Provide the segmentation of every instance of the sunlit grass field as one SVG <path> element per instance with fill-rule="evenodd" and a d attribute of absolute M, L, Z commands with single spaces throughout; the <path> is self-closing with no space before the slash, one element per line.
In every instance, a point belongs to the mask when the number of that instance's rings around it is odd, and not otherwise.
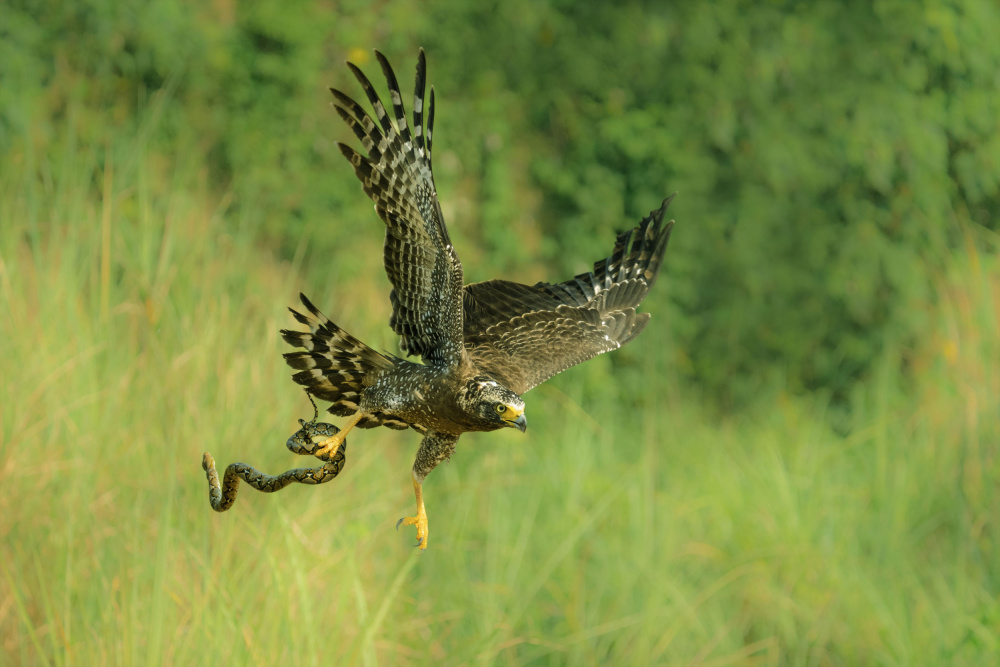
<path fill-rule="evenodd" d="M 57 181 L 29 157 L 4 169 L 0 198 L 0 665 L 468 664 L 539 665 L 982 665 L 1000 662 L 1000 559 L 997 454 L 1000 449 L 1000 267 L 979 249 L 994 243 L 963 227 L 968 243 L 937 281 L 937 302 L 927 305 L 929 327 L 919 349 L 885 350 L 885 363 L 856 398 L 851 432 L 834 434 L 822 399 L 782 397 L 748 413 L 720 417 L 669 378 L 648 378 L 653 407 L 640 409 L 619 400 L 606 364 L 579 368 L 528 394 L 529 431 L 464 436 L 454 459 L 434 472 L 426 486 L 431 548 L 418 554 L 411 529 L 393 530 L 396 519 L 414 511 L 409 469 L 420 436 L 381 429 L 351 434 L 346 472 L 329 485 L 264 495 L 243 486 L 235 508 L 222 515 L 210 510 L 200 456 L 207 448 L 222 466 L 239 459 L 274 473 L 304 464 L 283 443 L 312 410 L 281 359 L 280 329 L 294 324 L 285 310 L 302 290 L 343 326 L 382 345 L 387 333 L 377 219 L 345 254 L 372 257 L 365 269 L 312 284 L 324 259 L 303 253 L 283 263 L 230 219 L 226 199 L 211 196 L 183 166 L 167 172 L 139 156 L 133 163 L 99 164 L 68 149 L 66 160 L 81 163 Z M 660 316 L 634 344 L 651 355 L 670 334 L 670 321 Z M 893 371 L 905 356 L 913 379 Z M 669 290 L 669 266 L 656 289 Z"/>

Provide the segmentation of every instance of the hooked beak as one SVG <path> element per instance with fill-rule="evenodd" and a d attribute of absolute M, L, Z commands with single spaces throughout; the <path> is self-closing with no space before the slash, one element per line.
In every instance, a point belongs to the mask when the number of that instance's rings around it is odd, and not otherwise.
<path fill-rule="evenodd" d="M 512 426 L 517 428 L 523 433 L 526 429 L 526 419 L 523 412 L 513 421 L 509 422 Z"/>

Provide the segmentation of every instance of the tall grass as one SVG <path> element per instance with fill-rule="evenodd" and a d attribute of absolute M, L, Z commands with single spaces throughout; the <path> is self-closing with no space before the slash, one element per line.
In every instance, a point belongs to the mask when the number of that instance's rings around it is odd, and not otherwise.
<path fill-rule="evenodd" d="M 140 138 L 100 151 L 68 143 L 60 165 L 26 153 L 3 172 L 0 215 L 0 664 L 248 664 L 689 664 L 693 665 L 986 664 L 998 661 L 998 440 L 1000 266 L 977 249 L 996 246 L 994 240 L 973 238 L 943 276 L 923 348 L 887 351 L 885 369 L 858 395 L 852 432 L 840 437 L 827 428 L 821 399 L 788 398 L 755 413 L 719 422 L 666 378 L 648 379 L 655 407 L 643 411 L 614 400 L 614 379 L 600 363 L 578 368 L 528 395 L 530 431 L 465 436 L 453 461 L 434 472 L 426 486 L 432 544 L 425 554 L 412 549 L 413 531 L 393 531 L 395 519 L 413 512 L 408 470 L 419 436 L 380 430 L 351 435 L 345 474 L 320 489 L 294 486 L 272 497 L 244 488 L 235 508 L 222 516 L 210 511 L 200 457 L 208 448 L 222 465 L 242 459 L 274 473 L 300 464 L 282 445 L 311 409 L 280 359 L 279 329 L 292 323 L 283 309 L 304 289 L 333 317 L 363 337 L 383 337 L 385 306 L 377 250 L 358 274 L 304 251 L 289 265 L 241 233 L 226 204 L 201 187 L 198 169 L 146 153 Z M 653 354 L 670 327 L 661 319 L 632 345 Z M 895 375 L 892 355 L 907 355 L 915 381 Z M 374 230 L 346 254 L 377 249 Z"/>

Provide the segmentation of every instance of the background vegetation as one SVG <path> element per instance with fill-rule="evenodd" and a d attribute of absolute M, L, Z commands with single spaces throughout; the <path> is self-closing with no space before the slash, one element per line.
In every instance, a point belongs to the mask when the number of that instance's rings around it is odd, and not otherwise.
<path fill-rule="evenodd" d="M 854 3 L 455 3 L 214 3 L 17 0 L 4 4 L 0 39 L 0 664 L 702 664 L 987 664 L 998 661 L 1000 573 L 997 398 L 1000 393 L 1000 266 L 996 263 L 1000 163 L 1000 9 L 990 0 Z M 297 464 L 281 445 L 310 409 L 281 361 L 277 330 L 292 324 L 284 309 L 303 290 L 337 321 L 374 345 L 395 350 L 380 259 L 381 229 L 334 142 L 350 138 L 328 105 L 328 84 L 355 93 L 344 58 L 372 71 L 371 46 L 386 52 L 407 87 L 418 44 L 426 48 L 438 102 L 436 170 L 445 212 L 471 281 L 499 275 L 528 281 L 584 271 L 620 230 L 678 190 L 671 212 L 678 222 L 661 282 L 646 304 L 656 320 L 634 345 L 566 373 L 529 395 L 530 432 L 463 438 L 458 456 L 428 481 L 432 547 L 420 556 L 390 526 L 413 508 L 408 473 L 417 436 L 378 431 L 352 436 L 345 475 L 323 489 L 292 488 L 273 498 L 245 490 L 236 507 L 221 517 L 208 509 L 200 452 L 277 471 Z"/>

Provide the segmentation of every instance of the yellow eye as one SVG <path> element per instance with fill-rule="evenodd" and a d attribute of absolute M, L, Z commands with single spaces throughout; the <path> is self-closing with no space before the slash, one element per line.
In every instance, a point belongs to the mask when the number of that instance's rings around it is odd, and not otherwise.
<path fill-rule="evenodd" d="M 502 404 L 497 404 L 495 407 L 497 413 L 502 414 L 506 411 L 506 406 Z"/>

